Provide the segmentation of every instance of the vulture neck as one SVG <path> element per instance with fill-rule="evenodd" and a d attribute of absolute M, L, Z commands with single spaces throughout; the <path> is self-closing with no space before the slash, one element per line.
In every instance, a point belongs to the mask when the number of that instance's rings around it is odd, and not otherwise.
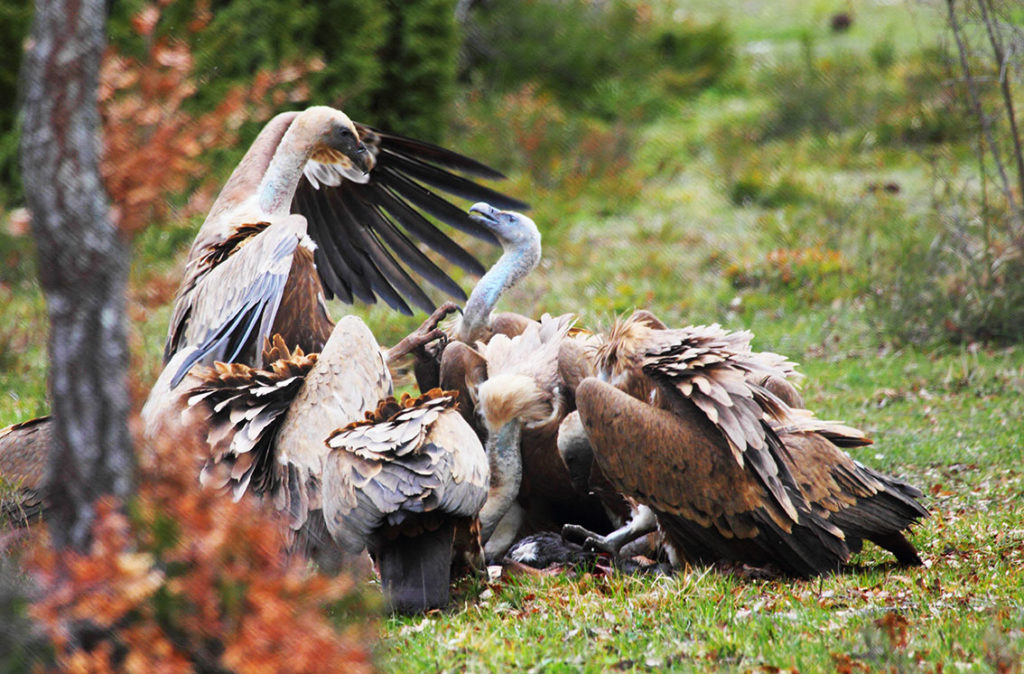
<path fill-rule="evenodd" d="M 503 242 L 504 253 L 475 286 L 466 304 L 459 332 L 459 340 L 472 345 L 476 341 L 486 338 L 485 332 L 489 326 L 492 311 L 500 297 L 536 267 L 540 259 L 541 251 L 539 235 L 529 237 L 524 241 L 509 243 Z"/>
<path fill-rule="evenodd" d="M 265 173 L 258 190 L 258 204 L 262 213 L 268 216 L 287 215 L 290 211 L 293 198 L 304 168 L 313 150 L 313 143 L 301 117 L 291 124 L 281 140 Z"/>
<path fill-rule="evenodd" d="M 491 476 L 488 497 L 479 514 L 482 541 L 486 542 L 494 532 L 502 518 L 510 509 L 518 494 L 522 478 L 522 459 L 520 449 L 521 425 L 517 419 L 507 423 L 496 432 L 488 435 L 486 446 Z"/>

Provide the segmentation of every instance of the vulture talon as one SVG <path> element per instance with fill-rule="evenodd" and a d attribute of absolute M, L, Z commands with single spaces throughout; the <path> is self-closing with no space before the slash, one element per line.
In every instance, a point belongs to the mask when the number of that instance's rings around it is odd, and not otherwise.
<path fill-rule="evenodd" d="M 439 322 L 455 311 L 457 307 L 454 302 L 448 301 L 440 306 L 412 333 L 404 338 L 387 352 L 387 361 L 391 363 L 411 353 L 415 355 L 418 360 L 425 361 L 432 360 L 434 356 L 425 348 L 431 343 L 446 339 L 445 332 L 437 327 Z M 442 343 L 436 353 L 442 352 L 444 344 Z"/>
<path fill-rule="evenodd" d="M 599 535 L 582 526 L 574 524 L 564 524 L 561 531 L 562 538 L 568 542 L 581 542 L 585 545 L 591 540 L 601 538 Z"/>

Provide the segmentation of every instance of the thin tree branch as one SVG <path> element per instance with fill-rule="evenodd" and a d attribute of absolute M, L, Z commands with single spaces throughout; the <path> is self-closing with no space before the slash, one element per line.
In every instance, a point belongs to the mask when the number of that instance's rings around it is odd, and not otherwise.
<path fill-rule="evenodd" d="M 1010 67 L 1008 55 L 1005 51 L 999 35 L 994 26 L 994 19 L 989 11 L 989 4 L 992 0 L 976 0 L 981 11 L 995 59 L 999 65 L 999 80 L 1014 150 L 1014 156 L 1016 167 L 1018 192 L 1024 200 L 1024 151 L 1016 121 L 1012 93 L 1010 87 L 1009 71 Z M 1024 215 L 1021 211 L 1013 213 L 1019 221 Z"/>
<path fill-rule="evenodd" d="M 992 131 L 991 124 L 984 112 L 968 60 L 968 51 L 962 36 L 962 29 L 956 15 L 955 0 L 947 0 L 948 22 L 957 45 L 960 63 L 964 76 L 972 108 L 982 127 L 982 131 L 1003 185 L 1003 190 L 1010 209 L 1016 212 L 1017 207 L 999 148 L 995 141 Z M 978 151 L 984 152 L 983 148 Z"/>

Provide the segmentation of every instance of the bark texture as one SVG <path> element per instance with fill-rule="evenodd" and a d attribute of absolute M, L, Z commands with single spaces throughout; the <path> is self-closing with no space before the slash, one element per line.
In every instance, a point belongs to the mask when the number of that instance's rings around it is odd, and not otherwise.
<path fill-rule="evenodd" d="M 84 549 L 89 541 L 96 499 L 106 493 L 125 498 L 133 492 L 134 458 L 127 422 L 130 402 L 124 373 L 128 358 L 125 322 L 125 293 L 130 249 L 111 221 L 99 170 L 100 120 L 97 105 L 98 74 L 105 38 L 106 9 L 103 0 L 36 0 L 33 24 L 22 73 L 24 116 L 21 155 L 25 192 L 38 249 L 40 281 L 46 296 L 49 318 L 50 393 L 54 424 L 54 448 L 48 466 L 52 510 L 51 531 L 56 545 Z"/>

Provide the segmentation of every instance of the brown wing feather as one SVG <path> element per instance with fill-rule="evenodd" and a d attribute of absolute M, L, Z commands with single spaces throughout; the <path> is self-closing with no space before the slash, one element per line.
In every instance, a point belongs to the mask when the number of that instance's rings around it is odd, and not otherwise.
<path fill-rule="evenodd" d="M 264 352 L 276 359 L 266 369 L 254 368 L 239 363 L 231 364 L 216 363 L 213 367 L 196 368 L 192 373 L 200 381 L 186 393 L 188 407 L 204 410 L 209 429 L 207 435 L 210 454 L 200 475 L 201 483 L 218 488 L 230 486 L 236 499 L 252 484 L 257 495 L 271 492 L 278 488 L 281 477 L 276 469 L 274 440 L 289 408 L 301 388 L 306 375 L 316 362 L 316 354 L 306 356 L 301 349 L 291 352 L 278 334 Z"/>
<path fill-rule="evenodd" d="M 3 487 L 0 500 L 0 524 L 9 522 L 18 525 L 24 525 L 44 510 L 47 488 L 47 465 L 53 446 L 53 420 L 48 415 L 0 429 L 0 483 Z"/>
<path fill-rule="evenodd" d="M 771 375 L 783 378 L 793 369 L 783 357 L 767 352 L 751 352 L 750 346 L 751 333 L 725 331 L 716 325 L 690 327 L 677 330 L 651 330 L 639 348 L 643 355 L 639 362 L 641 370 L 656 381 L 670 394 L 673 389 L 696 404 L 726 436 L 737 462 L 742 466 L 747 449 L 759 450 L 763 447 L 764 439 L 763 417 L 767 414 L 782 421 L 786 419 L 789 407 L 770 390 L 752 381 L 752 375 Z"/>
<path fill-rule="evenodd" d="M 916 565 L 922 563 L 912 545 L 901 534 L 919 519 L 928 515 L 928 510 L 916 500 L 922 493 L 901 480 L 879 473 L 859 464 L 839 448 L 825 435 L 811 431 L 784 432 L 779 435 L 788 449 L 787 463 L 812 508 L 842 529 L 855 549 L 861 539 L 869 539 L 894 552 L 901 563 Z"/>
<path fill-rule="evenodd" d="M 373 534 L 384 527 L 401 525 L 410 516 L 433 512 L 460 517 L 475 517 L 486 498 L 489 479 L 486 455 L 472 430 L 455 410 L 457 395 L 435 389 L 418 398 L 385 399 L 362 420 L 352 423 L 332 433 L 326 443 L 333 450 L 325 464 L 323 510 L 332 536 L 345 549 L 355 552 L 368 544 Z"/>
<path fill-rule="evenodd" d="M 665 522 L 674 523 L 674 529 L 700 533 L 700 537 L 689 541 L 685 536 L 672 542 L 697 561 L 714 561 L 717 556 L 752 562 L 771 561 L 798 575 L 811 575 L 834 569 L 849 555 L 840 532 L 810 512 L 794 486 L 785 486 L 786 494 L 800 511 L 795 519 L 764 483 L 763 474 L 753 474 L 754 466 L 739 467 L 718 430 L 697 407 L 671 412 L 652 407 L 596 379 L 585 379 L 577 390 L 577 406 L 594 450 L 595 460 L 609 480 L 624 494 L 652 507 Z"/>
<path fill-rule="evenodd" d="M 288 347 L 302 349 L 307 353 L 318 353 L 323 349 L 332 332 L 335 323 L 329 317 L 322 286 L 317 275 L 313 252 L 301 245 L 295 251 L 288 279 L 284 287 L 280 306 L 273 327 L 273 332 L 281 336 Z"/>

